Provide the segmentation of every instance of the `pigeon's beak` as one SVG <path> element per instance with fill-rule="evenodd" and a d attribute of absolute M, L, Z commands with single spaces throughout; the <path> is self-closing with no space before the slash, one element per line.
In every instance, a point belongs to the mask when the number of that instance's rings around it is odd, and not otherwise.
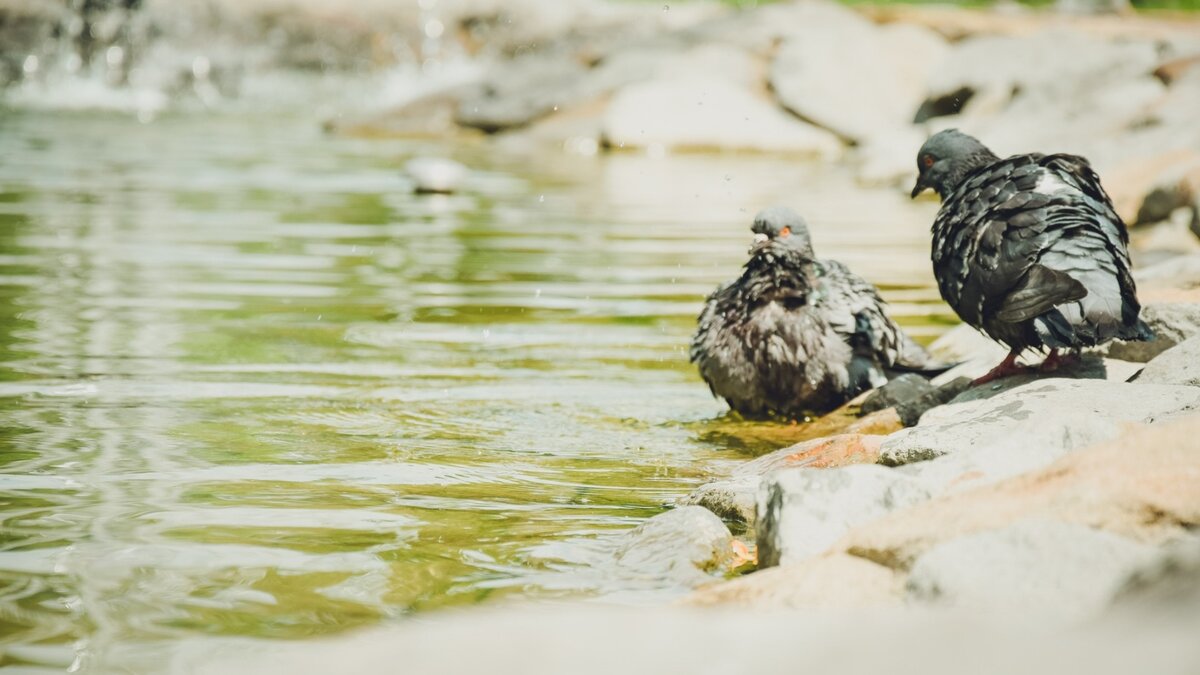
<path fill-rule="evenodd" d="M 922 193 L 927 187 L 923 182 L 922 177 L 918 177 L 915 185 L 911 193 L 911 198 L 915 199 L 918 195 Z"/>
<path fill-rule="evenodd" d="M 751 246 L 748 253 L 754 254 L 768 244 L 769 240 L 768 234 L 760 233 L 756 233 L 753 238 Z"/>

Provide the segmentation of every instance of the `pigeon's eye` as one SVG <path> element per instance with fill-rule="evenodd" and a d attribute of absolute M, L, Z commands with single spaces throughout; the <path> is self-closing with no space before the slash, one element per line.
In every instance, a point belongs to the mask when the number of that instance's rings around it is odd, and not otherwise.
<path fill-rule="evenodd" d="M 927 168 L 931 167 L 934 163 L 934 159 L 932 155 L 924 155 L 922 158 L 922 165 Z"/>
<path fill-rule="evenodd" d="M 791 235 L 791 231 L 790 227 L 785 226 L 780 230 L 779 235 L 780 238 L 785 238 Z"/>

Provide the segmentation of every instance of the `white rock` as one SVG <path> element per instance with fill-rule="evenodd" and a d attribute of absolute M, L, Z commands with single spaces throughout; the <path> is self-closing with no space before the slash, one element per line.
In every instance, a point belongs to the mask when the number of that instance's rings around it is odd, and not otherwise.
<path fill-rule="evenodd" d="M 793 118 L 748 90 L 718 78 L 688 77 L 679 79 L 658 79 L 628 86 L 620 90 L 611 102 L 604 119 L 603 134 L 608 145 L 619 148 L 659 146 L 664 148 L 744 150 L 804 154 L 829 159 L 841 154 L 841 144 L 833 134 Z"/>
<path fill-rule="evenodd" d="M 1156 552 L 1152 547 L 1106 532 L 1084 526 L 1053 521 L 1025 521 L 1006 528 L 958 538 L 936 546 L 918 558 L 913 565 L 907 584 L 909 599 L 975 609 L 1014 610 L 1065 619 L 1085 618 L 1101 610 L 1133 571 L 1153 558 Z"/>
<path fill-rule="evenodd" d="M 406 163 L 405 170 L 413 182 L 413 191 L 420 193 L 452 193 L 457 191 L 461 186 L 468 173 L 466 166 L 453 160 L 429 157 L 413 159 Z"/>
<path fill-rule="evenodd" d="M 1149 362 L 1137 377 L 1137 382 L 1145 384 L 1170 384 L 1200 387 L 1200 335 L 1196 335 L 1180 343 L 1159 355 Z"/>
<path fill-rule="evenodd" d="M 759 567 L 766 567 L 793 563 L 824 552 L 853 526 L 900 508 L 926 500 L 931 497 L 916 478 L 876 465 L 854 465 L 833 469 L 787 469 L 776 472 L 765 479 L 759 492 L 756 527 Z"/>
<path fill-rule="evenodd" d="M 1041 379 L 981 400 L 956 400 L 927 412 L 917 426 L 891 434 L 881 445 L 881 464 L 915 464 L 903 470 L 919 478 L 927 489 L 936 493 L 992 482 L 1047 465 L 1071 451 L 1116 437 L 1127 423 L 1152 423 L 1200 408 L 1200 389 L 1177 385 L 1131 384 L 1101 380 Z M 979 395 L 978 388 L 963 395 L 966 399 Z"/>
<path fill-rule="evenodd" d="M 942 38 L 931 31 L 914 26 L 895 26 L 877 28 L 867 23 L 840 22 L 821 27 L 821 37 L 803 36 L 784 42 L 771 66 L 770 75 L 771 86 L 782 104 L 803 118 L 849 139 L 863 141 L 878 134 L 909 127 L 925 95 L 924 83 L 932 66 L 943 58 L 947 48 Z M 914 157 L 918 145 L 909 150 Z"/>

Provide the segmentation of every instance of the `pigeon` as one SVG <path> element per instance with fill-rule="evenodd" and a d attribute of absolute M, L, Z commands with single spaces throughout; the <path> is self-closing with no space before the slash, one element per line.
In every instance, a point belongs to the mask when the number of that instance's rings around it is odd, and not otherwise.
<path fill-rule="evenodd" d="M 799 419 L 831 410 L 863 391 L 881 385 L 896 371 L 938 369 L 923 348 L 906 335 L 885 311 L 885 304 L 874 287 L 837 261 L 816 259 L 805 219 L 787 207 L 771 207 L 755 215 L 753 246 L 741 277 L 718 288 L 707 299 L 690 346 L 690 357 L 715 396 L 722 398 L 745 418 L 781 417 Z"/>
<path fill-rule="evenodd" d="M 962 320 L 1010 349 L 1007 358 L 975 384 L 1030 370 L 1015 363 L 1024 350 L 1049 351 L 1039 370 L 1052 372 L 1066 360 L 1077 358 L 1080 349 L 1113 340 L 1151 340 L 1154 334 L 1139 317 L 1140 308 L 1131 271 L 1127 229 L 1086 158 L 1068 154 L 1019 154 L 1001 160 L 978 140 L 953 128 L 931 136 L 917 155 L 919 176 L 911 196 L 933 188 L 943 201 L 932 227 L 932 262 L 940 293 Z M 1058 351 L 1070 353 L 1065 360 Z"/>

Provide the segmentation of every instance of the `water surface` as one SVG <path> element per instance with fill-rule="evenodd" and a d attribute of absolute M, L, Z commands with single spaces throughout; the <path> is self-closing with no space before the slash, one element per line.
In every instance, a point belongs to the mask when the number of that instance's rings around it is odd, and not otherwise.
<path fill-rule="evenodd" d="M 798 207 L 811 220 L 819 253 L 840 258 L 883 287 L 895 313 L 920 337 L 935 334 L 947 318 L 930 285 L 926 250 L 932 204 L 910 204 L 899 191 L 859 189 L 836 169 L 785 158 L 718 156 L 652 158 L 628 153 L 590 158 L 508 145 L 343 139 L 326 136 L 313 118 L 244 113 L 167 115 L 147 124 L 117 113 L 6 110 L 0 112 L 0 636 L 6 651 L 0 665 L 95 663 L 126 650 L 209 636 L 298 639 L 441 607 L 513 597 L 587 597 L 641 603 L 680 592 L 673 581 L 616 574 L 602 565 L 613 538 L 737 461 L 786 444 L 797 429 L 732 420 L 687 364 L 686 344 L 704 294 L 739 270 L 754 210 L 777 201 Z M 424 155 L 453 156 L 473 168 L 466 191 L 456 196 L 414 197 L 400 169 L 407 158 Z"/>

